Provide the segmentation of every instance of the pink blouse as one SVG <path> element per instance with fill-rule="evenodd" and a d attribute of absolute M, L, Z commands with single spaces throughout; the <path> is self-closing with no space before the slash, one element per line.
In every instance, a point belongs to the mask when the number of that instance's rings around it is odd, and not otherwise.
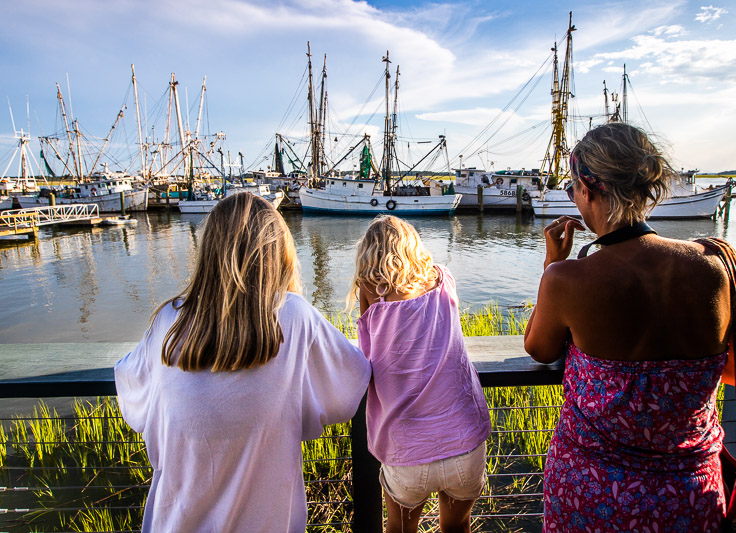
<path fill-rule="evenodd" d="M 469 452 L 483 442 L 490 434 L 490 416 L 477 373 L 466 353 L 461 327 L 454 279 L 446 267 L 436 266 L 440 275 L 435 288 L 419 297 L 407 300 L 374 303 L 358 320 L 358 345 L 372 364 L 373 376 L 368 389 L 367 410 L 368 447 L 372 454 L 383 463 L 393 466 L 419 465 Z"/>

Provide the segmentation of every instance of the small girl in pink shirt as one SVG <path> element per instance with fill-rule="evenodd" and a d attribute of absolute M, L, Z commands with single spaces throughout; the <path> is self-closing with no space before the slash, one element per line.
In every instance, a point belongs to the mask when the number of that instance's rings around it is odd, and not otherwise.
<path fill-rule="evenodd" d="M 395 216 L 379 216 L 372 222 L 358 245 L 355 276 L 349 302 L 359 299 L 361 316 L 358 322 L 359 346 L 372 364 L 373 376 L 368 389 L 367 406 L 368 448 L 381 463 L 380 481 L 383 487 L 387 511 L 387 532 L 416 532 L 424 503 L 432 492 L 439 492 L 441 531 L 470 531 L 470 511 L 486 482 L 486 439 L 490 432 L 490 417 L 477 374 L 466 353 L 460 322 L 455 282 L 447 268 L 434 264 L 413 226 Z"/>

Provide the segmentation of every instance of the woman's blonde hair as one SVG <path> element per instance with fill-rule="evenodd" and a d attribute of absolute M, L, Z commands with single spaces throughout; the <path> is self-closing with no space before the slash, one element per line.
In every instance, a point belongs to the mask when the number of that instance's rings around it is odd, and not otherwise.
<path fill-rule="evenodd" d="M 209 369 L 213 371 L 234 371 L 263 365 L 276 356 L 284 337 L 276 314 L 286 299 L 286 292 L 300 292 L 299 267 L 293 240 L 289 230 L 280 214 L 265 200 L 244 191 L 219 201 L 207 217 L 193 276 L 185 290 L 159 307 L 154 314 L 154 318 L 162 308 L 171 303 L 180 311 L 177 318 L 166 334 L 162 349 L 162 362 L 169 366 L 177 366 L 186 371 Z"/>
<path fill-rule="evenodd" d="M 584 172 L 589 172 L 588 183 L 592 180 L 598 180 L 602 186 L 603 194 L 608 199 L 610 206 L 609 221 L 615 223 L 624 222 L 630 224 L 644 220 L 651 209 L 668 195 L 671 181 L 674 171 L 660 151 L 650 140 L 643 130 L 624 123 L 609 123 L 590 130 L 572 151 L 571 160 L 576 160 L 577 165 L 571 165 L 582 169 L 583 179 L 587 179 Z M 573 179 L 580 179 L 573 168 Z"/>
<path fill-rule="evenodd" d="M 360 285 L 365 283 L 374 287 L 379 297 L 393 292 L 408 293 L 421 288 L 436 280 L 438 276 L 431 257 L 424 247 L 418 233 L 412 225 L 402 219 L 389 215 L 380 215 L 371 222 L 365 234 L 357 243 L 356 268 L 350 291 L 347 298 L 348 311 L 354 306 Z"/>

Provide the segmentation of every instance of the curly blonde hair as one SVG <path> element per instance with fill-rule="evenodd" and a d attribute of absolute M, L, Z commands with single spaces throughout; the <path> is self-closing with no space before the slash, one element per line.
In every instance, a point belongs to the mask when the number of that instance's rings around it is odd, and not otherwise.
<path fill-rule="evenodd" d="M 347 298 L 347 311 L 352 309 L 357 298 L 360 285 L 365 283 L 374 287 L 380 297 L 393 292 L 406 294 L 427 286 L 438 278 L 431 256 L 425 248 L 415 228 L 407 222 L 397 217 L 389 215 L 380 215 L 371 222 L 365 234 L 357 243 L 356 268 L 350 291 Z"/>

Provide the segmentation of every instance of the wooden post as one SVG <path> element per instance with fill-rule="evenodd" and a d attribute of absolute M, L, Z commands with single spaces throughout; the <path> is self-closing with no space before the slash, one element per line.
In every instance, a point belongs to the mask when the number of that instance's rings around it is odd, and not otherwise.
<path fill-rule="evenodd" d="M 523 186 L 519 183 L 516 188 L 516 212 L 521 214 L 522 210 L 522 206 Z"/>
<path fill-rule="evenodd" d="M 125 202 L 125 192 L 121 190 L 120 195 L 120 207 L 121 215 L 124 216 L 126 215 Z"/>
<path fill-rule="evenodd" d="M 730 208 L 730 203 L 732 198 L 732 194 L 731 193 L 732 189 L 730 185 L 727 189 L 724 201 L 725 201 L 725 209 L 724 220 L 727 224 L 729 218 Z"/>
<path fill-rule="evenodd" d="M 49 206 L 53 206 L 52 207 L 56 205 L 55 198 L 55 194 L 52 192 L 50 192 L 49 195 Z"/>
<path fill-rule="evenodd" d="M 166 197 L 166 205 L 168 211 L 170 208 L 170 203 L 171 185 L 167 186 Z"/>
<path fill-rule="evenodd" d="M 479 184 L 477 187 L 477 191 L 478 207 L 480 212 L 483 213 L 484 208 L 483 201 L 483 186 Z"/>
<path fill-rule="evenodd" d="M 365 395 L 352 421 L 353 494 L 354 509 L 353 520 L 353 533 L 374 533 L 382 531 L 383 524 L 382 491 L 379 479 L 380 462 L 368 451 L 367 444 L 366 409 L 366 397 Z"/>

